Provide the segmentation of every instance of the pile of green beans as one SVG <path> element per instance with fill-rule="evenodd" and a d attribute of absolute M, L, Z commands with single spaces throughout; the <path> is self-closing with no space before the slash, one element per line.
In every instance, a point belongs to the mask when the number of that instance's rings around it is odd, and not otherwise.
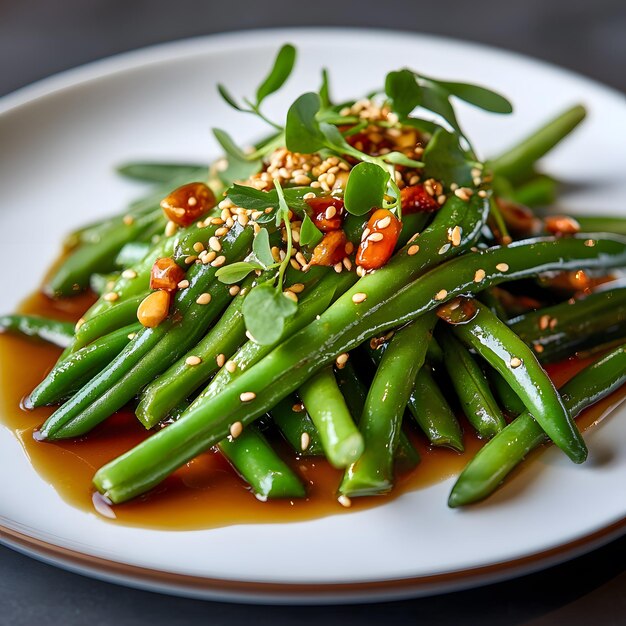
<path fill-rule="evenodd" d="M 21 314 L 0 317 L 0 332 L 16 332 L 53 343 L 64 349 L 56 365 L 28 397 L 27 406 L 60 405 L 39 429 L 37 438 L 50 442 L 83 436 L 129 403 L 151 436 L 95 472 L 94 486 L 113 503 L 121 503 L 147 492 L 199 454 L 215 446 L 259 499 L 307 497 L 306 481 L 274 450 L 271 431 L 279 432 L 297 456 L 323 456 L 344 474 L 337 491 L 341 499 L 390 493 L 398 473 L 414 469 L 421 460 L 411 438 L 422 437 L 430 446 L 449 448 L 447 454 L 463 453 L 466 428 L 487 442 L 457 480 L 448 503 L 454 508 L 488 497 L 531 449 L 551 441 L 577 464 L 586 460 L 587 446 L 573 418 L 626 381 L 626 287 L 616 280 L 591 292 L 509 319 L 495 287 L 553 272 L 588 270 L 604 275 L 626 266 L 626 219 L 580 216 L 581 233 L 511 241 L 493 194 L 511 201 L 544 206 L 553 200 L 557 182 L 536 170 L 536 162 L 583 121 L 585 109 L 573 107 L 485 166 L 493 176 L 493 187 L 481 183 L 468 197 L 448 191 L 437 212 L 406 214 L 395 252 L 383 267 L 362 275 L 341 266 L 280 270 L 280 288 L 298 287 L 297 312 L 286 320 L 280 337 L 270 345 L 257 342 L 246 330 L 244 302 L 253 289 L 276 283 L 277 265 L 263 266 L 239 281 L 235 291 L 219 279 L 212 263 L 194 262 L 196 251 L 214 237 L 220 225 L 208 221 L 165 233 L 165 220 L 158 203 L 174 186 L 204 180 L 218 195 L 225 191 L 206 166 L 190 164 L 128 163 L 117 170 L 124 176 L 153 186 L 145 198 L 130 205 L 125 212 L 73 232 L 66 241 L 68 255 L 43 286 L 50 297 L 69 296 L 91 286 L 100 296 L 76 325 Z M 176 292 L 168 318 L 152 329 L 137 324 L 137 308 L 150 292 L 151 267 L 158 257 L 171 257 L 184 271 L 189 285 Z M 254 239 L 260 224 L 235 222 L 219 242 L 224 264 L 259 261 Z M 604 349 L 620 344 L 557 391 L 542 365 L 571 357 L 581 350 Z M 368 219 L 350 214 L 344 222 L 347 240 L 359 246 Z M 275 242 L 280 232 L 265 224 Z M 221 215 L 217 207 L 207 217 Z"/>

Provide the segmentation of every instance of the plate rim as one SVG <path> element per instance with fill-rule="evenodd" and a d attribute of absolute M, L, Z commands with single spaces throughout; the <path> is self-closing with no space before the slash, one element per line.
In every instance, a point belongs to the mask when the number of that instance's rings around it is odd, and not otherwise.
<path fill-rule="evenodd" d="M 53 544 L 0 523 L 0 543 L 39 559 L 92 577 L 155 591 L 208 599 L 279 603 L 373 601 L 422 596 L 481 585 L 536 571 L 582 554 L 626 534 L 626 516 L 569 542 L 516 559 L 484 566 L 412 578 L 395 578 L 370 582 L 314 584 L 253 582 L 182 574 L 147 568 L 109 560 Z M 0 97 L 0 117 L 45 97 L 106 78 L 169 61 L 205 54 L 208 46 L 224 41 L 247 39 L 247 44 L 253 46 L 266 43 L 269 38 L 283 38 L 288 40 L 291 36 L 313 36 L 331 31 L 357 37 L 394 34 L 406 39 L 449 43 L 494 54 L 560 73 L 592 86 L 606 95 L 626 102 L 626 96 L 616 89 L 572 70 L 520 53 L 468 40 L 410 31 L 392 29 L 320 26 L 283 28 L 238 30 L 159 43 L 95 60 L 41 79 Z"/>
<path fill-rule="evenodd" d="M 590 552 L 626 535 L 626 516 L 616 522 L 568 543 L 516 559 L 484 566 L 419 577 L 397 578 L 366 582 L 338 583 L 276 583 L 196 576 L 137 566 L 90 555 L 41 540 L 0 524 L 0 544 L 49 564 L 96 579 L 140 589 L 204 600 L 233 601 L 249 603 L 294 605 L 313 602 L 322 604 L 367 603 L 422 597 L 483 586 L 539 571 Z"/>

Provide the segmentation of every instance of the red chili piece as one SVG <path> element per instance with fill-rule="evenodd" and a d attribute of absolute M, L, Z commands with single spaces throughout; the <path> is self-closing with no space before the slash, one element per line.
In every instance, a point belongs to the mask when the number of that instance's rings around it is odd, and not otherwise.
<path fill-rule="evenodd" d="M 312 211 L 311 219 L 319 230 L 325 233 L 336 230 L 339 230 L 342 226 L 345 215 L 343 199 L 332 197 L 331 195 L 312 198 L 306 200 L 307 204 L 311 207 Z"/>
<path fill-rule="evenodd" d="M 184 185 L 176 189 L 161 201 L 160 205 L 168 219 L 180 226 L 188 226 L 197 220 L 210 210 L 216 206 L 216 200 L 214 194 L 208 186 L 203 183 L 196 182 Z"/>
<path fill-rule="evenodd" d="M 401 231 L 402 224 L 393 213 L 385 209 L 377 209 L 370 218 L 364 233 L 364 237 L 359 245 L 356 257 L 356 264 L 367 270 L 378 269 L 387 263 L 393 253 Z"/>
<path fill-rule="evenodd" d="M 423 185 L 419 184 L 405 187 L 401 190 L 401 196 L 402 210 L 403 214 L 408 214 L 420 212 L 433 212 L 439 210 L 440 206 L 436 199 L 432 195 L 428 194 Z"/>
<path fill-rule="evenodd" d="M 341 262 L 346 255 L 345 249 L 347 241 L 345 234 L 342 230 L 335 230 L 325 234 L 323 238 L 320 242 L 314 249 L 310 263 L 312 265 L 332 266 Z"/>
<path fill-rule="evenodd" d="M 150 281 L 150 288 L 171 292 L 176 290 L 179 282 L 185 277 L 185 272 L 176 264 L 174 260 L 168 257 L 164 257 L 156 260 L 152 267 Z"/>

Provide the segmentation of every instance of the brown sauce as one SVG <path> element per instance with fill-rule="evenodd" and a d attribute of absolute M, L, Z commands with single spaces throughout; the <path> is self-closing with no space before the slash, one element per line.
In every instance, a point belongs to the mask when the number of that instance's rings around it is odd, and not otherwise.
<path fill-rule="evenodd" d="M 322 459 L 293 458 L 292 466 L 310 486 L 305 500 L 258 501 L 219 453 L 211 451 L 203 454 L 182 468 L 153 491 L 131 502 L 116 506 L 95 508 L 91 481 L 96 469 L 146 438 L 148 434 L 129 411 L 120 412 L 86 436 L 78 440 L 50 443 L 37 442 L 32 438 L 33 431 L 52 413 L 53 407 L 26 411 L 20 407 L 21 401 L 41 380 L 55 363 L 60 351 L 53 346 L 8 334 L 0 336 L 0 419 L 16 436 L 36 471 L 72 506 L 113 518 L 118 523 L 145 527 L 176 530 L 220 527 L 235 524 L 307 520 L 344 512 L 336 498 L 336 490 L 342 475 Z M 383 497 L 354 498 L 351 510 L 359 510 L 378 505 L 405 492 L 422 488 L 458 474 L 482 444 L 465 427 L 465 452 L 461 454 L 442 448 L 430 448 L 423 437 L 415 435 L 413 439 L 422 459 L 415 471 L 399 477 L 393 494 Z M 19 311 L 75 321 L 91 302 L 87 295 L 54 302 L 40 294 L 35 294 L 22 305 Z M 583 429 L 595 423 L 626 396 L 624 387 L 585 412 L 577 421 Z M 548 369 L 558 387 L 591 361 L 574 359 Z"/>

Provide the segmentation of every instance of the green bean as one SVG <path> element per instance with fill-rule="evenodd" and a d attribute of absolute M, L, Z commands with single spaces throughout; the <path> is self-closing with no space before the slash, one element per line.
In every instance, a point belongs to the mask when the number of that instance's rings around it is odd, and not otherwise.
<path fill-rule="evenodd" d="M 226 436 L 233 421 L 249 422 L 261 415 L 340 353 L 350 350 L 369 338 L 413 319 L 458 295 L 475 293 L 505 281 L 535 276 L 541 272 L 576 268 L 611 267 L 626 265 L 626 241 L 618 236 L 603 235 L 595 240 L 584 234 L 582 237 L 536 239 L 463 256 L 453 260 L 406 284 L 420 272 L 410 263 L 413 270 L 404 275 L 405 256 L 401 253 L 385 267 L 365 277 L 316 320 L 289 338 L 255 365 L 221 390 L 220 395 L 199 401 L 176 423 L 161 431 L 99 470 L 94 478 L 94 485 L 115 502 L 127 500 L 154 486 L 175 469 Z M 444 205 L 429 228 L 420 237 L 421 250 L 426 254 L 409 257 L 423 269 L 433 265 L 433 255 L 445 257 L 450 251 L 447 247 L 442 255 L 438 254 L 447 238 L 448 229 L 462 217 L 455 212 L 451 215 Z M 480 229 L 485 215 L 482 211 L 473 229 L 467 221 L 464 226 L 465 242 L 470 242 Z M 240 393 L 256 393 L 255 402 L 242 404 Z M 354 293 L 366 293 L 367 300 L 357 303 L 351 301 Z M 485 279 L 477 282 L 474 277 L 479 269 L 485 271 Z M 471 219 L 467 204 L 463 203 L 466 217 Z M 502 264 L 506 262 L 510 263 L 505 271 Z"/>
<path fill-rule="evenodd" d="M 89 287 L 92 291 L 100 296 L 107 292 L 115 283 L 120 274 L 116 272 L 111 272 L 113 273 L 105 274 L 95 273 L 90 276 Z"/>
<path fill-rule="evenodd" d="M 272 420 L 293 449 L 302 456 L 322 456 L 324 453 L 317 429 L 309 415 L 295 395 L 290 395 L 277 403 L 269 413 Z M 293 407 L 298 407 L 297 412 Z"/>
<path fill-rule="evenodd" d="M 612 216 L 582 216 L 574 215 L 575 218 L 584 232 L 608 232 L 622 235 L 626 235 L 626 219 L 622 217 Z"/>
<path fill-rule="evenodd" d="M 130 162 L 118 166 L 116 170 L 119 174 L 127 178 L 147 182 L 170 184 L 172 180 L 179 178 L 189 179 L 189 181 L 206 179 L 209 168 L 208 164 L 206 165 L 177 163 L 177 164 L 154 162 Z"/>
<path fill-rule="evenodd" d="M 416 375 L 424 362 L 427 348 L 436 319 L 434 315 L 427 315 L 406 326 L 395 333 L 383 355 L 369 390 L 363 411 L 359 421 L 359 429 L 363 436 L 365 446 L 362 455 L 346 469 L 339 491 L 346 496 L 378 495 L 389 492 L 393 486 L 393 473 L 394 455 L 398 445 L 403 416 Z"/>
<path fill-rule="evenodd" d="M 575 129 L 586 116 L 585 108 L 580 105 L 576 105 L 548 122 L 525 139 L 497 157 L 488 161 L 487 165 L 496 175 L 503 176 L 515 185 L 524 180 L 532 170 L 533 165 Z"/>
<path fill-rule="evenodd" d="M 146 290 L 138 295 L 125 300 L 105 311 L 83 322 L 79 322 L 77 326 L 75 338 L 73 345 L 73 352 L 116 330 L 137 321 L 137 309 L 149 292 L 150 291 Z"/>
<path fill-rule="evenodd" d="M 246 338 L 246 329 L 242 312 L 242 305 L 245 295 L 254 283 L 250 277 L 244 284 L 243 288 L 233 299 L 224 313 L 215 325 L 199 343 L 182 356 L 169 368 L 148 385 L 141 394 L 141 398 L 136 410 L 137 419 L 147 428 L 151 428 L 168 415 L 169 411 L 191 394 L 211 377 L 219 368 L 216 357 L 221 354 L 223 358 L 230 357 Z M 201 362 L 190 368 L 185 359 L 190 356 L 201 358 Z"/>
<path fill-rule="evenodd" d="M 525 407 L 523 403 L 507 382 L 501 375 L 501 374 L 492 368 L 488 368 L 487 375 L 492 387 L 502 406 L 508 413 L 516 416 L 525 411 Z"/>
<path fill-rule="evenodd" d="M 490 439 L 505 428 L 506 422 L 493 395 L 483 372 L 467 349 L 449 332 L 442 332 L 437 336 L 444 350 L 444 362 L 450 379 L 463 409 L 464 414 L 481 438 Z"/>
<path fill-rule="evenodd" d="M 227 385 L 273 350 L 279 343 L 311 322 L 351 286 L 357 281 L 354 274 L 346 272 L 339 274 L 332 272 L 304 292 L 299 300 L 299 305 L 296 313 L 286 321 L 285 328 L 281 340 L 274 345 L 263 345 L 250 341 L 245 343 L 231 359 L 237 365 L 233 372 L 224 367 L 216 375 L 209 385 L 198 397 L 193 405 L 202 401 L 206 398 L 214 397 Z"/>
<path fill-rule="evenodd" d="M 484 306 L 475 301 L 476 314 L 473 318 L 451 326 L 456 337 L 472 348 L 503 376 L 550 438 L 575 462 L 580 463 L 584 461 L 587 455 L 587 449 L 580 433 L 569 416 L 553 384 L 537 360 L 530 348 Z"/>
<path fill-rule="evenodd" d="M 115 258 L 120 249 L 128 242 L 137 238 L 140 233 L 147 228 L 155 219 L 151 214 L 139 218 L 132 222 L 127 224 L 121 219 L 110 227 L 102 236 L 98 243 L 84 244 L 75 249 L 55 270 L 43 285 L 43 289 L 46 294 L 56 297 L 73 295 L 83 290 L 89 286 L 89 279 L 92 274 L 97 272 L 106 273 L 115 270 Z"/>
<path fill-rule="evenodd" d="M 123 268 L 128 268 L 142 261 L 146 257 L 152 246 L 146 242 L 133 241 L 124 245 L 118 254 L 115 260 L 116 266 Z"/>
<path fill-rule="evenodd" d="M 31 393 L 28 400 L 29 408 L 53 404 L 70 396 L 77 391 L 116 357 L 128 343 L 133 335 L 139 331 L 141 326 L 137 323 L 117 330 L 72 353 L 41 382 Z"/>
<path fill-rule="evenodd" d="M 547 363 L 558 361 L 568 357 L 578 350 L 626 336 L 626 286 L 621 285 L 612 289 L 610 285 L 579 299 L 569 301 L 522 315 L 508 322 L 509 326 L 525 343 L 532 346 L 540 362 Z"/>
<path fill-rule="evenodd" d="M 356 373 L 352 363 L 348 360 L 341 369 L 336 369 L 336 379 L 349 411 L 352 416 L 362 416 L 368 393 L 368 389 Z M 407 472 L 415 468 L 420 463 L 420 456 L 408 437 L 402 429 L 400 429 L 398 439 L 394 460 L 396 469 L 400 472 Z"/>
<path fill-rule="evenodd" d="M 508 425 L 505 429 L 485 445 L 465 468 L 457 480 L 450 495 L 448 503 L 450 507 L 464 506 L 485 498 L 498 488 L 513 469 L 524 460 L 530 451 L 549 441 L 542 428 L 532 416 L 530 412 L 525 412 Z M 574 419 L 586 408 L 610 394 L 626 382 L 626 345 L 622 345 L 580 372 L 564 385 L 560 392 L 565 406 L 570 416 Z"/>
<path fill-rule="evenodd" d="M 421 368 L 416 376 L 413 389 L 409 398 L 408 407 L 411 414 L 432 445 L 440 447 L 448 447 L 459 452 L 463 452 L 464 448 L 461 428 L 455 415 L 432 375 L 430 368 L 425 366 Z"/>
<path fill-rule="evenodd" d="M 116 358 L 69 401 L 48 418 L 38 436 L 43 439 L 55 439 L 79 436 L 87 432 L 133 398 L 150 380 L 163 371 L 198 341 L 229 300 L 228 287 L 214 280 L 216 268 L 209 265 L 193 265 L 188 273 L 189 287 L 177 294 L 174 313 L 157 327 L 143 329 Z M 222 240 L 222 253 L 231 261 L 241 260 L 249 253 L 253 236 L 251 227 L 241 228 L 235 225 Z M 195 301 L 203 293 L 210 293 L 211 299 L 209 304 L 200 304 Z"/>
<path fill-rule="evenodd" d="M 245 428 L 237 438 L 225 439 L 218 444 L 219 450 L 229 461 L 241 477 L 250 484 L 256 497 L 261 500 L 280 498 L 301 498 L 306 495 L 303 483 L 282 459 L 275 452 L 265 438 L 255 426 L 251 425 Z"/>
<path fill-rule="evenodd" d="M 324 452 L 330 463 L 336 468 L 344 468 L 359 458 L 363 450 L 363 438 L 357 429 L 336 381 L 332 368 L 325 368 L 301 385 L 299 389 L 299 394 L 306 409 L 317 429 Z"/>
<path fill-rule="evenodd" d="M 74 333 L 74 324 L 50 319 L 44 317 L 33 315 L 12 314 L 14 315 L 8 315 L 0 316 L 0 333 L 7 332 L 21 334 L 30 337 L 34 337 L 57 346 L 65 348 L 71 343 Z"/>
<path fill-rule="evenodd" d="M 538 175 L 527 182 L 513 189 L 510 195 L 510 200 L 527 207 L 545 207 L 553 205 L 556 200 L 558 183 L 553 178 L 543 175 Z M 594 228 L 584 227 L 584 230 L 591 232 L 601 232 L 604 228 L 598 229 Z"/>

